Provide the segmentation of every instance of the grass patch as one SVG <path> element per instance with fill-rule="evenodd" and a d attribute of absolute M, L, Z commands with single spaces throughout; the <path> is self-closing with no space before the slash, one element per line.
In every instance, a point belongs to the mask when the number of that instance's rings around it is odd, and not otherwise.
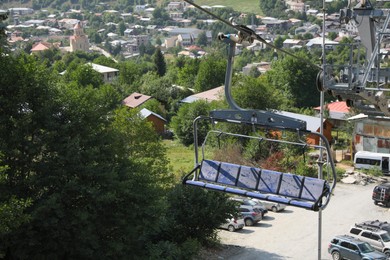
<path fill-rule="evenodd" d="M 194 151 L 193 147 L 186 147 L 178 142 L 177 140 L 164 140 L 163 142 L 167 149 L 167 156 L 170 162 L 170 166 L 171 166 L 176 177 L 179 179 L 185 174 L 190 172 L 194 166 Z"/>
<path fill-rule="evenodd" d="M 260 8 L 258 0 L 238 0 L 240 1 L 234 0 L 197 0 L 195 4 L 202 5 L 206 5 L 210 6 L 217 5 L 222 5 L 228 7 L 230 7 L 237 11 L 243 12 L 252 13 L 259 15 L 262 15 L 262 12 Z"/>

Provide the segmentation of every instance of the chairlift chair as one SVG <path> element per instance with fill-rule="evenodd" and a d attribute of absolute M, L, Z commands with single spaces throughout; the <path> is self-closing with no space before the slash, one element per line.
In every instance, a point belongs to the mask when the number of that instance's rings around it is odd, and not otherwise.
<path fill-rule="evenodd" d="M 201 116 L 195 119 L 193 124 L 194 134 L 195 168 L 183 178 L 183 184 L 243 196 L 284 204 L 315 211 L 325 208 L 329 202 L 332 191 L 336 184 L 336 173 L 328 140 L 323 134 L 306 130 L 306 122 L 267 111 L 241 109 L 234 101 L 230 93 L 233 57 L 236 42 L 230 37 L 226 36 L 218 38 L 229 44 L 229 51 L 226 76 L 225 77 L 225 96 L 231 109 L 223 110 L 212 110 L 208 116 Z M 220 122 L 251 125 L 254 129 L 260 128 L 283 131 L 296 131 L 299 136 L 304 133 L 318 136 L 323 145 L 319 146 L 313 146 L 302 140 L 294 143 L 284 140 L 266 139 L 270 142 L 293 143 L 305 149 L 309 146 L 326 152 L 326 160 L 322 160 L 322 152 L 318 163 L 322 176 L 322 167 L 325 162 L 329 166 L 332 178 L 331 182 L 322 178 L 306 177 L 291 173 L 285 173 L 259 167 L 249 166 L 214 160 L 205 158 L 205 145 L 211 134 L 234 136 L 244 138 L 256 138 L 260 141 L 266 140 L 262 137 L 250 136 L 213 130 L 208 133 L 202 145 L 202 157 L 199 159 L 198 130 L 198 123 L 202 120 L 207 120 L 213 123 Z"/>

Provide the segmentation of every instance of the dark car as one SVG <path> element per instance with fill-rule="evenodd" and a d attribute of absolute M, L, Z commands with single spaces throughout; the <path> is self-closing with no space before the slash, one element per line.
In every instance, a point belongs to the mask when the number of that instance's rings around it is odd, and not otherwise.
<path fill-rule="evenodd" d="M 259 204 L 253 200 L 248 198 L 235 197 L 231 197 L 230 199 L 237 202 L 241 204 L 241 207 L 245 207 L 252 208 L 252 207 L 257 208 L 261 213 L 263 218 L 268 212 L 268 211 L 264 205 Z"/>
<path fill-rule="evenodd" d="M 375 205 L 377 205 L 379 203 L 387 207 L 390 207 L 390 183 L 385 183 L 375 186 L 372 194 L 372 198 L 374 201 Z"/>
<path fill-rule="evenodd" d="M 251 226 L 257 223 L 262 220 L 262 214 L 259 209 L 252 207 L 248 206 L 242 207 L 240 205 L 239 210 L 241 214 L 244 219 L 244 222 L 246 226 Z"/>
<path fill-rule="evenodd" d="M 330 243 L 328 248 L 328 252 L 332 255 L 332 259 L 335 260 L 347 259 L 354 260 L 386 260 L 387 258 L 386 254 L 376 251 L 371 245 L 366 242 L 361 241 L 351 236 L 345 235 L 340 235 L 333 238 Z"/>

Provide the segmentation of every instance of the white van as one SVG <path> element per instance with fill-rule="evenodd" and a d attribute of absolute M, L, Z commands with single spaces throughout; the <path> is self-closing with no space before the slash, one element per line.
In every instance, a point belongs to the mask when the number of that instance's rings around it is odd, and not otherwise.
<path fill-rule="evenodd" d="M 357 169 L 371 169 L 376 168 L 380 170 L 385 174 L 389 174 L 389 166 L 390 154 L 380 153 L 376 153 L 364 151 L 359 151 L 355 154 L 354 161 L 354 167 Z"/>

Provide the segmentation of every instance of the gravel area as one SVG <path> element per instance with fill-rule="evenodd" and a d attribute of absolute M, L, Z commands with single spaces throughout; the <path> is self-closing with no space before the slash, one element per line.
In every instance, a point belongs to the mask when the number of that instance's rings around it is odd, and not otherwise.
<path fill-rule="evenodd" d="M 287 206 L 285 211 L 275 213 L 269 212 L 261 222 L 251 227 L 246 227 L 240 231 L 232 232 L 223 230 L 219 231 L 220 238 L 223 244 L 223 248 L 204 258 L 211 259 L 252 260 L 263 259 L 270 260 L 293 259 L 301 260 L 304 259 L 318 259 L 319 251 L 318 243 L 319 219 L 320 213 L 289 206 Z M 322 211 L 322 225 L 321 248 L 320 252 L 321 259 L 332 259 L 327 250 L 329 242 L 334 235 L 347 234 L 350 228 L 355 222 L 359 222 L 367 220 L 377 220 L 390 221 L 390 217 L 389 209 L 384 207 L 374 205 L 371 196 L 373 188 L 376 184 L 372 183 L 367 185 L 347 184 L 338 183 L 335 189 L 331 200 L 326 209 Z"/>

